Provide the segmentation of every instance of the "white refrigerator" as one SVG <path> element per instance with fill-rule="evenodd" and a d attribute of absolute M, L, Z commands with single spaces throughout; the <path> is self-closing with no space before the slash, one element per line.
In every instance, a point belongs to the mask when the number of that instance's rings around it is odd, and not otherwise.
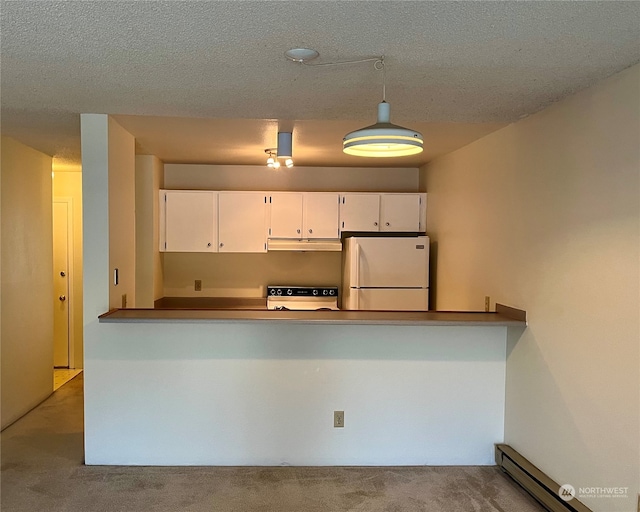
<path fill-rule="evenodd" d="M 353 237 L 345 239 L 343 255 L 342 309 L 347 310 L 420 311 L 428 311 L 429 263 L 429 239 L 426 235 L 416 237 Z"/>

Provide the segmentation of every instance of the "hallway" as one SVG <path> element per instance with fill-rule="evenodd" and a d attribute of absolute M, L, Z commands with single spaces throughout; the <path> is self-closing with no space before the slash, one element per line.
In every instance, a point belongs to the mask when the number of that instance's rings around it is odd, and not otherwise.
<path fill-rule="evenodd" d="M 270 512 L 404 511 L 455 512 L 538 512 L 544 509 L 495 467 L 415 467 L 353 468 L 317 467 L 119 467 L 83 465 L 83 377 L 82 373 L 59 389 L 41 405 L 2 432 L 1 507 L 2 512 L 179 512 Z"/>

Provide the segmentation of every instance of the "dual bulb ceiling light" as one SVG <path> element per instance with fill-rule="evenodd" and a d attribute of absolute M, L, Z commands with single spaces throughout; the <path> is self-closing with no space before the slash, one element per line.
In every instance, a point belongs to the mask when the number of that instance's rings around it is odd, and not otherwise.
<path fill-rule="evenodd" d="M 384 56 L 373 58 L 345 61 L 310 64 L 308 62 L 319 56 L 318 52 L 311 49 L 294 48 L 284 53 L 289 60 L 308 66 L 317 66 L 360 63 L 374 61 L 374 68 L 383 73 L 383 89 L 382 102 L 378 104 L 376 124 L 348 133 L 343 139 L 343 152 L 350 155 L 364 157 L 396 157 L 413 155 L 423 152 L 424 137 L 419 132 L 390 123 L 390 105 L 386 101 L 386 80 Z"/>
<path fill-rule="evenodd" d="M 265 153 L 268 155 L 267 162 L 267 168 L 278 169 L 281 167 L 280 160 L 284 159 L 284 165 L 288 168 L 294 167 L 294 163 L 292 157 L 292 132 L 278 132 L 278 144 L 277 148 L 271 148 L 265 149 Z"/>

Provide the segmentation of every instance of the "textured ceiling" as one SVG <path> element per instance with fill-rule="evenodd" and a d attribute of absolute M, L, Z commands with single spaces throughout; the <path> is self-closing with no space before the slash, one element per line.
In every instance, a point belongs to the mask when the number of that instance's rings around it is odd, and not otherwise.
<path fill-rule="evenodd" d="M 374 122 L 376 104 L 380 100 L 382 75 L 370 63 L 322 67 L 304 66 L 287 61 L 282 52 L 294 46 L 312 47 L 320 52 L 319 62 L 384 55 L 387 66 L 387 98 L 392 107 L 392 122 L 424 130 L 429 148 L 416 165 L 528 114 L 635 63 L 640 60 L 640 2 L 576 2 L 320 1 L 7 1 L 1 1 L 1 76 L 2 132 L 53 156 L 74 160 L 79 157 L 79 112 L 208 119 L 209 134 L 236 146 L 215 154 L 193 145 L 191 160 L 221 163 L 250 163 L 248 147 L 263 149 L 270 137 L 274 142 L 278 124 L 294 131 L 295 155 L 304 166 L 337 160 L 344 127 L 355 128 Z M 161 147 L 162 120 L 127 118 L 142 147 Z M 200 125 L 196 122 L 176 131 L 162 158 L 177 162 Z M 224 138 L 225 120 L 248 120 L 244 137 Z M 314 131 L 334 136 L 336 142 L 312 146 Z M 168 132 L 183 120 L 164 120 Z M 169 151 L 169 146 L 181 149 L 182 153 Z M 355 158 L 353 165 L 362 166 L 362 160 Z M 441 134 L 429 140 L 428 132 Z M 402 158 L 394 164 L 407 166 Z"/>

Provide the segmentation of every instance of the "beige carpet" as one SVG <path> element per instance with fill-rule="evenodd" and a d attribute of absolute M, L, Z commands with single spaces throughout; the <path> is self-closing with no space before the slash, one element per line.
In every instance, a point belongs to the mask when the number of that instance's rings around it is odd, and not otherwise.
<path fill-rule="evenodd" d="M 288 512 L 345 511 L 382 512 L 417 511 L 440 512 L 536 512 L 545 510 L 495 467 L 382 467 L 378 468 L 244 467 L 92 467 L 83 465 L 82 410 L 82 374 L 65 385 L 32 412 L 2 432 L 1 512 L 178 512 Z"/>

